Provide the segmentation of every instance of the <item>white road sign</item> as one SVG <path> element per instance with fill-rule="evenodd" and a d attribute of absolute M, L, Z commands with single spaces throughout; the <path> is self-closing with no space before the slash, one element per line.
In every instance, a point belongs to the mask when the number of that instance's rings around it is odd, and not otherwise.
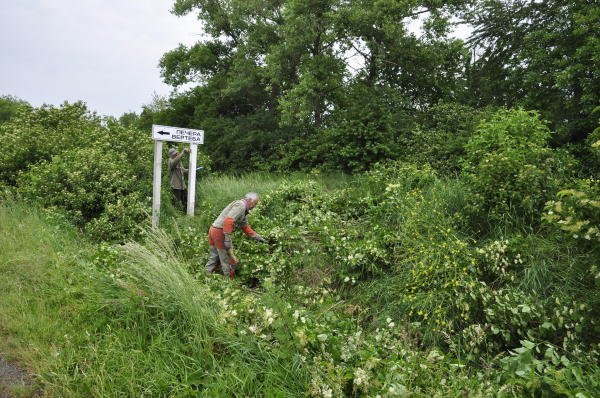
<path fill-rule="evenodd" d="M 153 125 L 152 132 L 152 137 L 154 140 L 165 141 L 181 142 L 197 144 L 203 144 L 204 140 L 204 131 L 177 127 L 173 127 L 157 125 Z"/>

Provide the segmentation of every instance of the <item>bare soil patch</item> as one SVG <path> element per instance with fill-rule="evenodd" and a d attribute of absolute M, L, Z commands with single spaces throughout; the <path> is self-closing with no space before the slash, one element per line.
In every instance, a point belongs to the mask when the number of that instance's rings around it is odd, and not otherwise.
<path fill-rule="evenodd" d="M 10 386 L 21 384 L 26 374 L 27 373 L 16 366 L 7 362 L 0 356 L 0 398 L 11 398 L 10 391 Z"/>

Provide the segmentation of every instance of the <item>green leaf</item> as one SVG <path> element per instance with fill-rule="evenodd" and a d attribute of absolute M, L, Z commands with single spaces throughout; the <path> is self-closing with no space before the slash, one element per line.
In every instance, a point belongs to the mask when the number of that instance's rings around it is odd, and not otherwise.
<path fill-rule="evenodd" d="M 531 342 L 527 340 L 521 340 L 521 344 L 525 347 L 530 350 L 534 348 L 536 345 L 536 344 Z"/>
<path fill-rule="evenodd" d="M 581 385 L 585 385 L 585 383 L 583 379 L 583 372 L 581 368 L 577 367 L 573 368 L 573 374 L 574 374 L 576 379 Z"/>
<path fill-rule="evenodd" d="M 550 329 L 548 328 L 552 327 L 552 324 L 548 322 L 544 322 L 541 326 L 546 329 Z"/>
<path fill-rule="evenodd" d="M 189 374 L 186 380 L 185 384 L 189 386 L 194 385 L 201 385 L 203 380 L 205 376 L 205 372 L 203 370 L 199 370 L 190 374 Z"/>

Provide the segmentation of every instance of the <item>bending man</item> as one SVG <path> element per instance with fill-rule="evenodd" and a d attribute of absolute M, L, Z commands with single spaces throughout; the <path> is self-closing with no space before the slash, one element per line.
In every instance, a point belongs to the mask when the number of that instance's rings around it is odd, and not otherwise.
<path fill-rule="evenodd" d="M 253 231 L 249 225 L 247 216 L 250 210 L 256 206 L 259 200 L 258 194 L 254 192 L 249 192 L 243 199 L 232 202 L 224 209 L 209 229 L 210 258 L 205 267 L 205 271 L 209 274 L 216 271 L 220 264 L 222 272 L 224 276 L 233 279 L 236 263 L 233 256 L 231 234 L 236 231 L 239 226 L 247 236 L 262 242 L 266 242 L 261 236 Z"/>

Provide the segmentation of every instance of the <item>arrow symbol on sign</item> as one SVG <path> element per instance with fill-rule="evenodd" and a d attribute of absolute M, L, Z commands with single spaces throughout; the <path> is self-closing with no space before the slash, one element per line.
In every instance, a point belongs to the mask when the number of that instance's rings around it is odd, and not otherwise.
<path fill-rule="evenodd" d="M 170 135 L 170 133 L 168 132 L 163 131 L 159 131 L 158 133 L 157 131 L 157 134 L 166 135 Z"/>

